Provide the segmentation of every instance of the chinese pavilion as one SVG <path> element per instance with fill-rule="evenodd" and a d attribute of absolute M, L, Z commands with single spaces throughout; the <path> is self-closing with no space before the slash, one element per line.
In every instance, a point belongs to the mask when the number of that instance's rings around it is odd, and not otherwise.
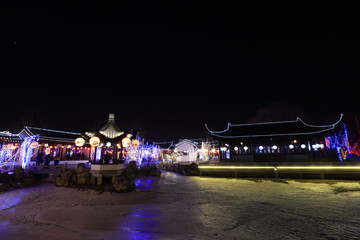
<path fill-rule="evenodd" d="M 122 130 L 116 125 L 115 120 L 115 115 L 111 112 L 107 121 L 105 125 L 94 132 L 85 132 L 82 137 L 89 142 L 92 147 L 92 151 L 90 159 L 95 163 L 106 163 L 105 154 L 107 157 L 110 153 L 112 163 L 118 163 L 123 160 L 124 150 L 127 147 L 131 145 L 138 145 L 139 141 L 135 139 L 136 135 L 134 131 L 127 132 Z"/>
<path fill-rule="evenodd" d="M 274 162 L 319 161 L 341 161 L 339 153 L 340 148 L 345 146 L 347 139 L 345 124 L 342 123 L 343 119 L 342 113 L 339 119 L 334 123 L 326 125 L 314 125 L 308 124 L 299 118 L 292 121 L 287 121 L 269 122 L 245 124 L 234 124 L 228 123 L 227 128 L 220 131 L 212 131 L 205 125 L 209 136 L 218 141 L 220 150 L 219 160 L 223 162 Z"/>

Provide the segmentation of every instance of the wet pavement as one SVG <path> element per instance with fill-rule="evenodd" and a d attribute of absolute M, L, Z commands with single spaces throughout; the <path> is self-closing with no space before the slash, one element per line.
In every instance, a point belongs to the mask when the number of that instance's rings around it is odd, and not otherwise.
<path fill-rule="evenodd" d="M 322 180 L 260 179 L 243 179 L 187 176 L 163 171 L 161 177 L 143 177 L 136 180 L 137 189 L 129 193 L 105 193 L 99 194 L 93 191 L 84 191 L 55 186 L 47 184 L 0 193 L 0 240 L 15 239 L 92 239 L 213 239 L 330 239 L 360 239 L 360 181 Z"/>

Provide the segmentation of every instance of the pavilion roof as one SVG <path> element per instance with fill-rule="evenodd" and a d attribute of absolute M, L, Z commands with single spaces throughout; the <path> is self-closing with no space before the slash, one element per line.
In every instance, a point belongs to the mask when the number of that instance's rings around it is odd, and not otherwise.
<path fill-rule="evenodd" d="M 115 114 L 111 113 L 109 114 L 109 118 L 107 122 L 99 131 L 101 134 L 110 139 L 113 139 L 120 136 L 124 134 L 124 131 L 120 130 L 116 124 L 114 119 L 114 115 Z"/>
<path fill-rule="evenodd" d="M 296 120 L 290 121 L 266 122 L 262 123 L 240 124 L 234 124 L 228 123 L 227 128 L 223 130 L 219 131 L 212 131 L 206 126 L 209 135 L 217 139 L 229 139 L 252 138 L 272 137 L 293 136 L 320 136 L 329 135 L 333 133 L 338 127 L 342 120 L 343 115 L 341 114 L 339 120 L 334 123 L 327 125 L 311 125 L 306 123 L 298 117 Z"/>

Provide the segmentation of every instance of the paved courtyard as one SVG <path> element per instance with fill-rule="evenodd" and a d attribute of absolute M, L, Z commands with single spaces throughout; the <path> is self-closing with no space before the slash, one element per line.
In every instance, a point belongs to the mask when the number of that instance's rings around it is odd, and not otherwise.
<path fill-rule="evenodd" d="M 137 179 L 137 189 L 129 193 L 100 193 L 90 190 L 80 190 L 55 186 L 49 182 L 38 186 L 0 193 L 0 239 L 5 240 L 25 239 L 29 240 L 48 239 L 56 240 L 140 239 L 250 239 L 263 240 L 276 239 L 360 239 L 360 181 L 332 180 L 251 179 L 244 179 L 185 176 L 170 172 L 162 172 L 161 177 L 144 177 Z"/>

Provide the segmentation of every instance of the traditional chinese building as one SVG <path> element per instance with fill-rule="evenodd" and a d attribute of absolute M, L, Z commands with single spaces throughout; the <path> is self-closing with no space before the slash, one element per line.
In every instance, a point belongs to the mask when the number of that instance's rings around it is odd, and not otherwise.
<path fill-rule="evenodd" d="M 0 172 L 3 165 L 8 161 L 13 161 L 16 154 L 22 142 L 22 140 L 18 134 L 11 133 L 7 131 L 4 131 L 0 132 Z"/>
<path fill-rule="evenodd" d="M 292 121 L 285 121 L 243 124 L 233 124 L 229 123 L 225 129 L 220 131 L 215 131 L 211 130 L 205 125 L 210 137 L 218 141 L 220 150 L 219 159 L 223 162 L 285 162 L 308 161 L 341 161 L 339 149 L 346 144 L 347 138 L 346 127 L 343 123 L 343 117 L 342 113 L 340 117 L 336 122 L 325 125 L 311 125 L 298 118 Z"/>
<path fill-rule="evenodd" d="M 58 157 L 62 160 L 80 160 L 89 159 L 90 150 L 90 146 L 88 143 L 81 146 L 76 146 L 75 142 L 76 139 L 81 138 L 82 134 L 78 132 L 73 132 L 42 128 L 25 126 L 18 135 L 23 140 L 28 137 L 32 137 L 37 139 L 38 145 L 38 149 L 36 154 L 31 158 L 34 159 L 40 153 L 46 154 L 50 153 L 54 157 Z"/>
<path fill-rule="evenodd" d="M 18 144 L 22 142 L 22 140 L 19 136 L 19 134 L 9 133 L 11 132 L 5 131 L 1 131 L 0 134 L 0 145 L 7 144 Z"/>
<path fill-rule="evenodd" d="M 106 156 L 110 156 L 111 160 L 110 163 L 117 163 L 123 160 L 123 155 L 126 154 L 124 147 L 125 148 L 131 145 L 137 146 L 141 143 L 136 139 L 136 131 L 124 131 L 119 128 L 115 122 L 115 115 L 111 112 L 107 121 L 105 125 L 100 128 L 95 130 L 95 132 L 84 132 L 83 136 L 90 144 L 92 146 L 92 150 L 90 159 L 95 163 L 105 163 L 106 159 L 103 158 Z"/>

